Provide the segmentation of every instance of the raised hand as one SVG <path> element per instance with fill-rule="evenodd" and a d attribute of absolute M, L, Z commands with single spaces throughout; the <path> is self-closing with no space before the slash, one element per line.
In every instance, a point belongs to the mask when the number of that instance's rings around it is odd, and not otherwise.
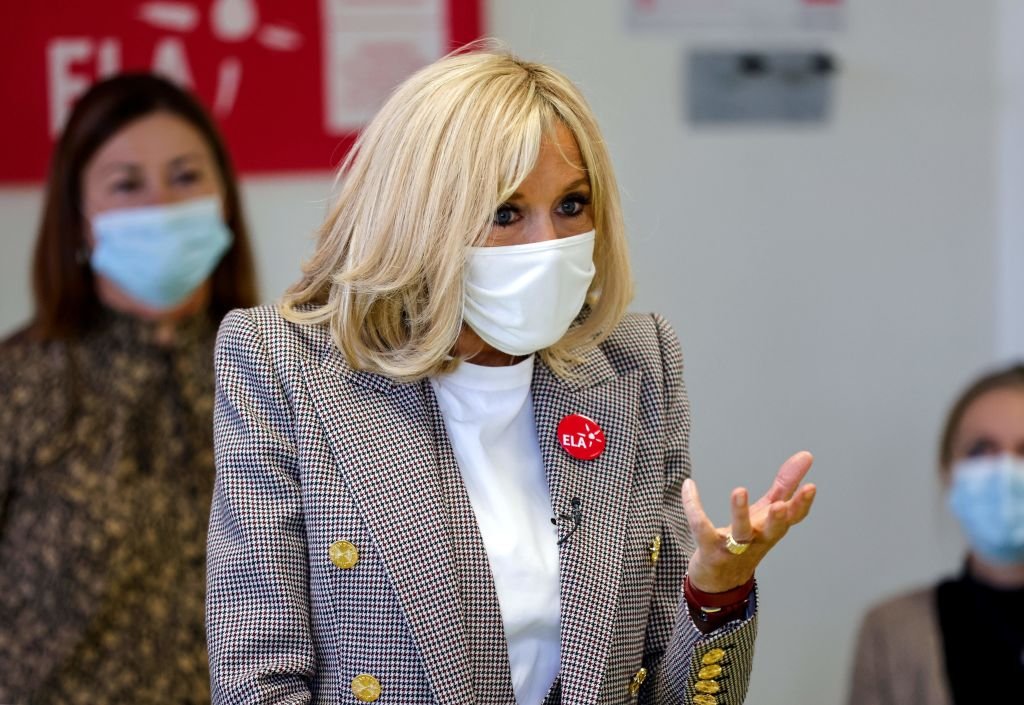
<path fill-rule="evenodd" d="M 808 516 L 817 488 L 812 484 L 799 485 L 813 464 L 813 455 L 803 450 L 783 463 L 768 491 L 751 506 L 746 488 L 735 488 L 731 494 L 731 524 L 726 527 L 716 528 L 704 511 L 695 482 L 690 479 L 684 481 L 682 489 L 683 504 L 697 547 L 689 565 L 688 574 L 693 586 L 705 592 L 723 592 L 744 584 L 752 577 L 757 566 L 772 547 L 782 539 L 790 528 Z"/>

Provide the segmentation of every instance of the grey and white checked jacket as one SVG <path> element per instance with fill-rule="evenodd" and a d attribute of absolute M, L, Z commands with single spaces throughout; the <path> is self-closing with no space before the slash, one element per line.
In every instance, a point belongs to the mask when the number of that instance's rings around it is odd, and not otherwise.
<path fill-rule="evenodd" d="M 399 384 L 383 376 L 352 370 L 324 328 L 290 324 L 272 307 L 233 311 L 223 322 L 217 343 L 215 433 L 217 476 L 209 534 L 207 620 L 213 703 L 356 704 L 352 679 L 363 673 L 380 683 L 379 703 L 514 703 L 504 632 L 485 549 L 429 383 Z M 756 628 L 754 599 L 747 616 L 704 636 L 692 624 L 681 589 L 692 540 L 682 509 L 679 487 L 689 472 L 689 411 L 682 379 L 682 355 L 673 330 L 657 315 L 628 315 L 604 344 L 589 353 L 575 381 L 559 378 L 538 361 L 531 387 L 554 515 L 566 514 L 572 497 L 582 499 L 585 519 L 561 549 L 561 666 L 547 703 L 642 703 L 739 705 L 747 692 Z M 605 430 L 605 452 L 592 462 L 573 459 L 558 445 L 555 430 L 561 418 L 576 412 L 595 420 Z M 358 549 L 358 563 L 342 570 L 329 557 L 329 547 L 342 539 Z M 652 562 L 653 537 L 661 536 L 660 559 Z"/>

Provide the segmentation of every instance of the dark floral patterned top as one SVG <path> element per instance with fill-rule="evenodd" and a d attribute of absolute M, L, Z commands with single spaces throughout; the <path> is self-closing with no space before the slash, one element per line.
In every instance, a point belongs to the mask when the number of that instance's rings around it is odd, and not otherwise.
<path fill-rule="evenodd" d="M 74 341 L 36 343 L 21 335 L 0 343 L 0 703 L 189 704 L 209 703 L 209 679 L 204 630 L 205 545 L 214 474 L 212 431 L 214 323 L 202 315 L 178 325 L 172 342 L 160 342 L 154 325 L 108 311 L 95 332 Z"/>

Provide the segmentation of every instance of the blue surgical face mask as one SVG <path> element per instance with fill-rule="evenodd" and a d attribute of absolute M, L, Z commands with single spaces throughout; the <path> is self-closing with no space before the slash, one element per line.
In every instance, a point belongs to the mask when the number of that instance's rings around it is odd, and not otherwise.
<path fill-rule="evenodd" d="M 1007 454 L 1002 456 L 967 459 L 954 465 L 948 499 L 950 508 L 959 521 L 971 548 L 982 557 L 998 563 L 1024 563 L 1024 459 Z"/>
<path fill-rule="evenodd" d="M 232 242 L 232 233 L 223 221 L 219 197 L 209 197 L 172 204 L 106 211 L 95 216 L 91 222 L 95 245 L 90 258 L 93 271 L 110 279 L 127 294 L 154 308 L 171 308 L 183 301 L 209 277 Z"/>

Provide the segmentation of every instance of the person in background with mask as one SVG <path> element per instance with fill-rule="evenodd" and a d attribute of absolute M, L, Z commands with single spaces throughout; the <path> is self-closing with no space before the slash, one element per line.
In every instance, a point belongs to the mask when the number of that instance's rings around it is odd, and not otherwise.
<path fill-rule="evenodd" d="M 95 84 L 76 104 L 53 155 L 33 267 L 35 315 L 28 327 L 0 344 L 0 703 L 177 704 L 210 702 L 204 630 L 205 540 L 214 473 L 212 428 L 214 339 L 218 322 L 229 309 L 255 304 L 254 271 L 234 173 L 218 131 L 195 99 L 167 81 L 150 75 L 122 75 Z"/>
<path fill-rule="evenodd" d="M 453 55 L 421 70 L 398 88 L 362 134 L 342 168 L 340 195 L 322 228 L 315 252 L 281 306 L 231 312 L 220 328 L 216 357 L 218 387 L 215 420 L 217 475 L 209 536 L 208 628 L 214 703 L 451 703 L 632 702 L 737 704 L 746 696 L 756 627 L 755 568 L 771 547 L 809 512 L 815 488 L 800 484 L 812 461 L 807 452 L 786 461 L 767 495 L 751 504 L 744 488 L 732 492 L 731 526 L 717 529 L 704 513 L 690 476 L 688 412 L 678 340 L 661 316 L 624 314 L 633 291 L 617 186 L 597 123 L 575 85 L 549 67 L 481 50 Z"/>
<path fill-rule="evenodd" d="M 1024 691 L 1024 364 L 1017 364 L 979 378 L 964 391 L 950 410 L 940 442 L 939 463 L 950 509 L 959 522 L 970 548 L 961 576 L 891 599 L 871 609 L 864 619 L 859 635 L 849 705 L 968 705 L 991 702 L 1016 702 Z"/>

